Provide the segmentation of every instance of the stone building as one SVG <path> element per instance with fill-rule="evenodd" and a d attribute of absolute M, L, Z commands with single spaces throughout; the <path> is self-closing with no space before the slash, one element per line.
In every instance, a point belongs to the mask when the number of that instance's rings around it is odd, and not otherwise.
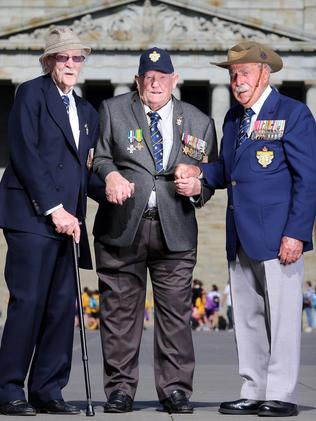
<path fill-rule="evenodd" d="M 7 161 L 6 134 L 6 122 L 8 111 L 12 103 L 16 85 L 41 73 L 38 58 L 44 44 L 43 40 L 48 27 L 54 24 L 70 24 L 81 38 L 93 46 L 93 53 L 87 62 L 80 83 L 81 94 L 97 107 L 101 99 L 125 92 L 132 88 L 139 52 L 151 46 L 156 45 L 171 51 L 175 67 L 181 77 L 177 96 L 195 104 L 204 111 L 214 117 L 219 133 L 223 117 L 231 101 L 226 72 L 208 63 L 225 58 L 227 49 L 242 39 L 246 38 L 263 42 L 272 46 L 284 57 L 285 69 L 273 76 L 273 82 L 281 91 L 304 101 L 316 112 L 316 0 L 259 0 L 255 1 L 241 0 L 169 0 L 157 1 L 151 0 L 135 1 L 113 0 L 109 1 L 95 0 L 45 0 L 0 0 L 0 82 L 2 97 L 0 104 L 0 168 Z"/>
<path fill-rule="evenodd" d="M 219 139 L 223 118 L 232 101 L 229 89 L 227 72 L 209 63 L 226 59 L 227 49 L 244 38 L 268 44 L 278 51 L 284 60 L 284 70 L 272 75 L 272 82 L 280 91 L 307 103 L 316 115 L 316 0 L 161 0 L 107 0 L 0 0 L 0 168 L 5 166 L 8 156 L 6 141 L 6 128 L 8 112 L 12 104 L 16 85 L 41 74 L 38 58 L 44 46 L 44 36 L 50 26 L 56 24 L 70 24 L 81 38 L 93 47 L 93 53 L 85 64 L 78 89 L 80 94 L 85 97 L 97 108 L 101 100 L 133 89 L 133 81 L 141 51 L 153 46 L 165 48 L 171 52 L 176 71 L 180 73 L 180 81 L 176 96 L 195 105 L 215 119 Z M 200 214 L 200 251 L 196 275 L 213 283 L 226 281 L 224 244 L 224 209 L 225 195 L 219 192 Z M 209 265 L 215 268 L 210 274 Z"/>

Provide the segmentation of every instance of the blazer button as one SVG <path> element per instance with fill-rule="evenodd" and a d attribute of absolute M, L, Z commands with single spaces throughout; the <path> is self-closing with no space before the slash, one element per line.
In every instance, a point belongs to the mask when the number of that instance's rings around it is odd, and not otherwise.
<path fill-rule="evenodd" d="M 232 210 L 234 210 L 234 206 L 233 205 L 229 205 L 229 209 Z"/>
<path fill-rule="evenodd" d="M 58 168 L 63 169 L 63 164 L 61 162 L 59 165 L 58 163 Z"/>
<path fill-rule="evenodd" d="M 233 187 L 237 185 L 237 184 L 236 180 L 232 180 L 231 184 Z"/>

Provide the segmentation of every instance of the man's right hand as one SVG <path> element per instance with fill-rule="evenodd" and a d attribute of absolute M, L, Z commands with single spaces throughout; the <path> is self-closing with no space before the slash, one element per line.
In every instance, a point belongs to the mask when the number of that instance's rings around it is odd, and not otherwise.
<path fill-rule="evenodd" d="M 130 182 L 126 179 L 117 171 L 112 171 L 107 175 L 105 179 L 106 185 L 105 191 L 107 200 L 111 203 L 121 205 L 129 198 L 134 194 L 134 190 L 135 184 Z"/>
<path fill-rule="evenodd" d="M 55 226 L 56 232 L 60 234 L 65 234 L 70 236 L 73 235 L 77 244 L 80 240 L 80 227 L 78 219 L 74 216 L 61 207 L 52 212 L 51 215 L 52 221 Z"/>
<path fill-rule="evenodd" d="M 193 165 L 182 164 L 178 164 L 176 167 L 174 175 L 176 180 L 180 179 L 193 177 L 197 178 L 199 177 L 201 173 L 201 169 L 197 166 Z"/>

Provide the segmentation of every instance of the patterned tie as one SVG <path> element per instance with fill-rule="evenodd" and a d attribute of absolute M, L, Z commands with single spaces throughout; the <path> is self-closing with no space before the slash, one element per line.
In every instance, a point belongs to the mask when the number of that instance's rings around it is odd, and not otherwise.
<path fill-rule="evenodd" d="M 163 140 L 160 132 L 158 128 L 158 122 L 161 117 L 160 116 L 157 112 L 148 112 L 148 116 L 150 117 L 150 132 L 153 146 L 154 150 L 154 155 L 156 171 L 159 173 L 164 170 L 163 169 Z"/>
<path fill-rule="evenodd" d="M 62 95 L 62 99 L 64 104 L 66 108 L 67 113 L 69 114 L 69 107 L 70 101 L 68 96 L 66 95 Z"/>
<path fill-rule="evenodd" d="M 251 117 L 256 113 L 250 108 L 245 108 L 244 111 L 243 117 L 241 121 L 239 130 L 238 139 L 238 146 L 240 146 L 247 138 L 248 140 L 248 133 L 247 135 L 250 125 L 251 121 Z"/>

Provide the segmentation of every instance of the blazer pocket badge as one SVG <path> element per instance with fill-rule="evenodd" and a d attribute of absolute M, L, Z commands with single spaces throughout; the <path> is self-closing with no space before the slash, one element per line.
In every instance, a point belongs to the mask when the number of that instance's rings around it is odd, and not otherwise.
<path fill-rule="evenodd" d="M 207 142 L 194 136 L 189 134 L 188 132 L 184 132 L 182 135 L 183 151 L 184 154 L 196 160 L 200 161 L 207 162 L 207 158 L 206 153 Z"/>
<path fill-rule="evenodd" d="M 254 127 L 250 137 L 253 140 L 270 140 L 268 141 L 280 140 L 283 136 L 284 133 L 286 120 L 255 120 Z"/>
<path fill-rule="evenodd" d="M 86 165 L 88 170 L 90 171 L 92 169 L 94 154 L 94 148 L 90 148 L 88 152 L 87 160 Z"/>
<path fill-rule="evenodd" d="M 258 161 L 259 164 L 264 168 L 271 164 L 271 163 L 274 158 L 274 152 L 270 150 L 265 146 L 260 151 L 256 151 L 256 157 Z"/>
<path fill-rule="evenodd" d="M 127 151 L 131 154 L 133 154 L 134 151 L 141 151 L 144 147 L 142 143 L 143 141 L 142 129 L 138 128 L 135 130 L 129 130 L 128 133 L 128 138 L 129 146 L 127 147 Z"/>

